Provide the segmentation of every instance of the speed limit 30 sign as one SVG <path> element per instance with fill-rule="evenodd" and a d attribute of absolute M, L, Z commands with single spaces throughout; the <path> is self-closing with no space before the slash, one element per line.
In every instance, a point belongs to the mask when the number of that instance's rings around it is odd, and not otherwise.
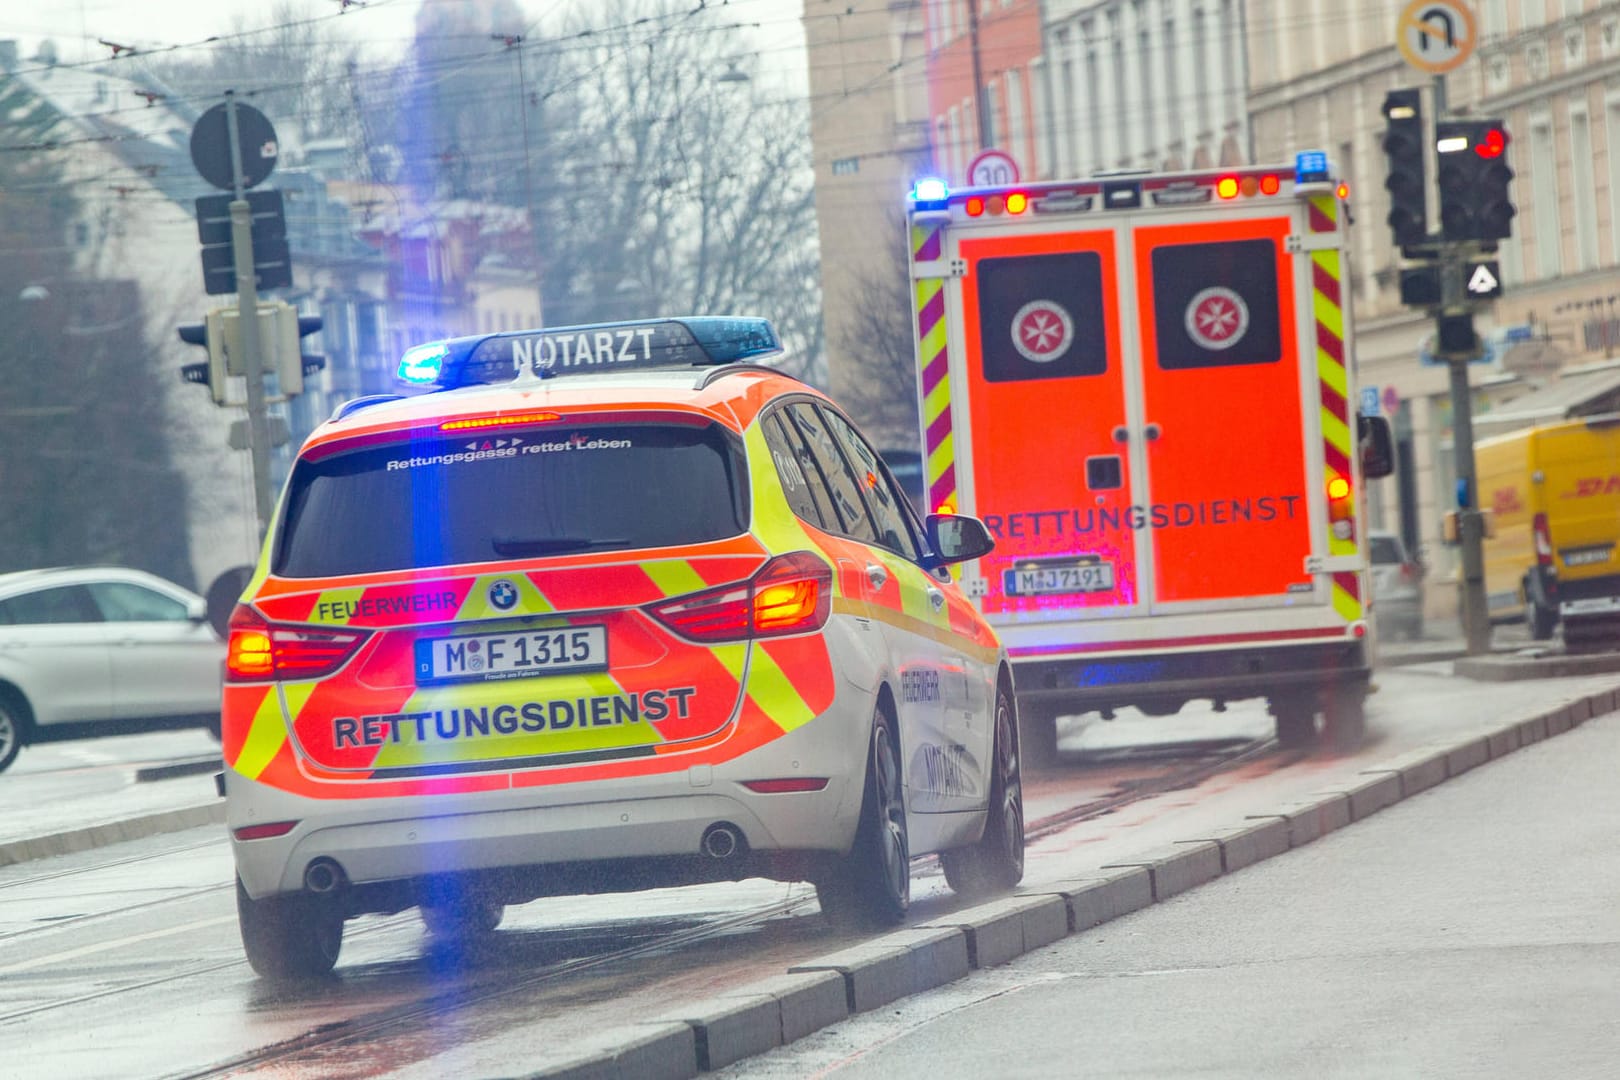
<path fill-rule="evenodd" d="M 1020 174 L 1017 164 L 1010 154 L 996 149 L 989 149 L 982 152 L 973 159 L 968 168 L 967 179 L 968 184 L 973 187 L 989 187 L 1002 186 L 1019 183 Z"/>

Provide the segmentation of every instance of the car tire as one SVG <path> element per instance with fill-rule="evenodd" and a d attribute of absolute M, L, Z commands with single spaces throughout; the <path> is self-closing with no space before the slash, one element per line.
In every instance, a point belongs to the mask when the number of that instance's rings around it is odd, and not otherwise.
<path fill-rule="evenodd" d="M 1021 757 L 1020 764 L 1036 770 L 1056 767 L 1059 759 L 1057 731 L 1058 715 L 1052 708 L 1019 705 L 1018 712 L 1019 748 Z"/>
<path fill-rule="evenodd" d="M 1309 749 L 1317 745 L 1318 737 L 1315 720 L 1316 709 L 1312 700 L 1307 696 L 1272 698 L 1269 703 L 1271 712 L 1274 716 L 1276 737 L 1279 747 L 1286 749 Z"/>
<path fill-rule="evenodd" d="M 978 897 L 1011 890 L 1023 878 L 1025 857 L 1024 820 L 1019 749 L 1016 737 L 1016 716 L 1011 696 L 1002 688 L 997 692 L 992 753 L 992 772 L 985 828 L 980 840 L 972 846 L 941 853 L 940 859 L 945 878 L 953 891 L 967 897 Z"/>
<path fill-rule="evenodd" d="M 16 759 L 23 745 L 28 741 L 31 728 L 30 711 L 21 694 L 9 688 L 0 688 L 0 773 L 9 767 Z"/>
<path fill-rule="evenodd" d="M 1532 602 L 1528 605 L 1527 618 L 1531 637 L 1538 641 L 1544 641 L 1552 638 L 1558 623 L 1558 613 L 1556 609 L 1551 609 Z"/>
<path fill-rule="evenodd" d="M 1333 689 L 1327 696 L 1324 712 L 1324 737 L 1332 752 L 1347 754 L 1357 751 L 1364 741 L 1366 724 L 1365 705 L 1366 687 L 1358 686 Z"/>
<path fill-rule="evenodd" d="M 465 939 L 478 937 L 493 932 L 504 918 L 505 905 L 497 901 L 475 895 L 464 895 L 446 901 L 423 903 L 418 907 L 424 924 L 433 937 L 449 939 Z"/>
<path fill-rule="evenodd" d="M 330 973 L 342 948 L 343 912 L 331 898 L 298 893 L 267 897 L 261 900 L 250 899 L 239 877 L 236 881 L 236 895 L 241 937 L 249 963 L 258 974 L 267 978 L 285 980 L 314 978 Z"/>
<path fill-rule="evenodd" d="M 820 906 L 830 922 L 841 928 L 882 928 L 900 924 L 910 907 L 910 852 L 902 783 L 900 750 L 895 724 L 887 710 L 880 705 L 873 716 L 861 812 L 852 849 L 847 857 L 834 863 L 815 883 Z"/>

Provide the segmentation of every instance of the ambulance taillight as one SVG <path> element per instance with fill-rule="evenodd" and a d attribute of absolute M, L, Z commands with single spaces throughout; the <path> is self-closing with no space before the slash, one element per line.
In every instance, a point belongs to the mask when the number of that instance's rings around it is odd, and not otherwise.
<path fill-rule="evenodd" d="M 1328 481 L 1327 492 L 1329 507 L 1329 518 L 1333 535 L 1337 540 L 1353 540 L 1355 509 L 1352 485 L 1350 479 L 1340 476 L 1335 476 Z"/>

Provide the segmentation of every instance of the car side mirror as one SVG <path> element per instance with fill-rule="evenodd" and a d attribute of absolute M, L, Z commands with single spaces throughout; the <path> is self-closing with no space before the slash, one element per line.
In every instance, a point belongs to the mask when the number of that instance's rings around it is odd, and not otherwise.
<path fill-rule="evenodd" d="M 1395 453 L 1392 432 L 1388 419 L 1381 416 L 1364 416 L 1357 417 L 1357 433 L 1363 477 L 1367 479 L 1380 479 L 1390 476 L 1395 471 Z"/>
<path fill-rule="evenodd" d="M 930 514 L 926 526 L 930 548 L 939 565 L 947 565 L 978 558 L 994 550 L 995 543 L 982 522 L 971 516 L 948 514 Z"/>

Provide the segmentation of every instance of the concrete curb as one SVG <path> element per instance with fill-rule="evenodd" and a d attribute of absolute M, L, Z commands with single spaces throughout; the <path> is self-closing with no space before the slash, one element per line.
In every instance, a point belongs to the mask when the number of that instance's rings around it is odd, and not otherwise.
<path fill-rule="evenodd" d="M 1507 655 L 1459 658 L 1453 661 L 1454 675 L 1480 681 L 1510 681 L 1604 674 L 1620 672 L 1620 653 L 1603 653 L 1587 655 L 1526 657 Z"/>
<path fill-rule="evenodd" d="M 0 868 L 38 859 L 81 852 L 109 845 L 202 826 L 223 824 L 225 820 L 225 803 L 222 799 L 206 804 L 158 812 L 131 818 L 0 844 Z"/>
<path fill-rule="evenodd" d="M 1620 708 L 1620 689 L 1600 692 L 1456 744 L 1420 748 L 1362 772 L 1361 779 L 1244 820 L 1103 868 L 1097 876 L 1029 887 L 1002 898 L 951 913 L 924 925 L 896 931 L 790 969 L 789 973 L 739 987 L 734 993 L 695 1003 L 669 1015 L 680 1022 L 632 1025 L 604 1033 L 595 1050 L 583 1049 L 566 1064 L 528 1076 L 630 1080 L 695 1076 L 787 1043 L 847 1017 L 944 984 L 1156 903 L 1220 876 L 1282 854 L 1491 761 Z"/>

